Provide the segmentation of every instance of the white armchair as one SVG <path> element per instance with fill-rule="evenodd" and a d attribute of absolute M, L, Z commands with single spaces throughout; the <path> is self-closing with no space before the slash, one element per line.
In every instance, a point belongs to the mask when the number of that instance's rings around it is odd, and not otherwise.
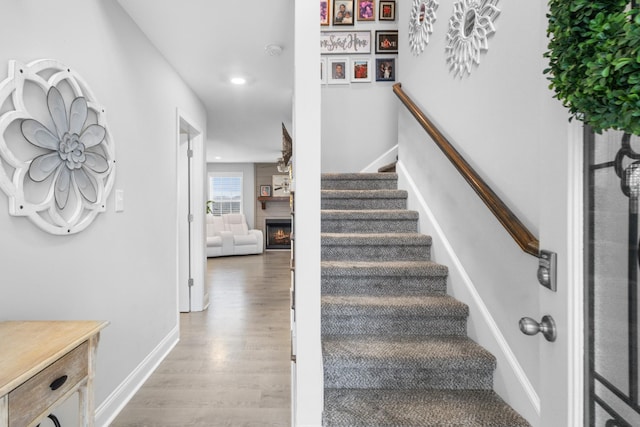
<path fill-rule="evenodd" d="M 253 229 L 249 231 L 244 214 L 225 214 L 220 216 L 207 215 L 207 257 L 252 254 L 261 254 L 264 249 L 263 235 L 262 231 Z"/>

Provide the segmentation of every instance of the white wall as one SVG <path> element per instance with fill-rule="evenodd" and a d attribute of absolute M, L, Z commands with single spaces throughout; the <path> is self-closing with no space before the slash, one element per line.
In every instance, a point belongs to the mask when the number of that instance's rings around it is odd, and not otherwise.
<path fill-rule="evenodd" d="M 297 361 L 292 374 L 292 390 L 294 394 L 292 409 L 295 427 L 320 427 L 323 404 L 323 379 L 320 331 L 320 164 L 321 147 L 319 70 L 316 74 L 308 70 L 318 70 L 318 51 L 312 46 L 319 46 L 319 35 L 316 25 L 318 18 L 318 3 L 304 2 L 295 2 L 295 56 L 293 130 L 292 138 L 294 142 L 293 154 L 295 205 L 293 253 L 295 257 L 295 300 L 296 313 L 294 329 L 296 340 Z"/>
<path fill-rule="evenodd" d="M 164 351 L 177 339 L 176 242 L 176 134 L 176 107 L 201 124 L 207 123 L 203 105 L 140 32 L 115 1 L 95 0 L 60 0 L 55 2 L 24 0 L 3 2 L 0 17 L 0 78 L 7 77 L 4 68 L 11 58 L 25 62 L 43 58 L 56 59 L 75 69 L 89 85 L 98 100 L 107 110 L 107 124 L 113 137 L 117 162 L 115 188 L 124 190 L 125 210 L 121 213 L 114 213 L 113 195 L 108 199 L 107 209 L 83 232 L 70 236 L 53 236 L 43 232 L 26 219 L 9 216 L 6 195 L 0 193 L 0 269 L 2 273 L 0 305 L 0 320 L 45 319 L 103 319 L 112 322 L 102 334 L 97 357 L 96 403 L 103 408 L 102 421 L 107 420 L 120 402 L 113 393 L 117 390 L 122 396 L 131 391 L 125 387 L 135 374 L 145 375 L 135 369 L 156 349 Z M 111 405 L 103 406 L 109 396 Z"/>
<path fill-rule="evenodd" d="M 377 82 L 374 75 L 371 83 L 363 82 L 340 85 L 322 84 L 322 128 L 322 172 L 357 172 L 362 170 L 394 146 L 397 142 L 397 105 L 395 96 L 392 91 L 393 82 Z M 374 69 L 376 57 L 398 57 L 391 54 L 375 55 L 375 30 L 396 30 L 400 24 L 405 22 L 399 19 L 390 22 L 374 21 L 358 21 L 354 19 L 354 25 L 346 27 L 323 26 L 321 30 L 340 30 L 371 31 L 372 43 L 372 54 L 334 55 L 354 59 L 370 58 Z M 332 55 L 322 55 L 326 58 L 332 57 Z M 398 63 L 396 58 L 396 69 Z"/>
<path fill-rule="evenodd" d="M 207 173 L 212 172 L 241 172 L 243 175 L 243 212 L 247 221 L 248 225 L 250 229 L 255 228 L 254 220 L 255 216 L 256 190 L 255 192 L 255 169 L 253 163 L 207 163 Z M 209 182 L 207 178 L 205 188 L 207 195 L 209 194 Z"/>
<path fill-rule="evenodd" d="M 497 33 L 489 39 L 489 50 L 481 55 L 479 67 L 473 66 L 471 75 L 463 78 L 454 77 L 445 61 L 445 46 L 451 8 L 450 4 L 441 4 L 429 44 L 421 55 L 413 56 L 407 43 L 401 43 L 399 78 L 403 88 L 422 110 L 426 112 L 462 154 L 534 234 L 541 235 L 541 247 L 559 252 L 559 262 L 567 262 L 566 249 L 567 230 L 563 212 L 566 208 L 567 116 L 557 101 L 553 100 L 542 72 L 546 65 L 542 55 L 546 45 L 545 5 L 534 2 L 500 2 L 501 13 L 496 22 Z M 534 396 L 514 387 L 521 387 L 505 369 L 512 369 L 499 361 L 496 376 L 496 390 L 531 422 L 538 423 L 535 394 L 541 390 L 540 354 L 547 346 L 541 340 L 523 335 L 518 331 L 518 321 L 522 316 L 543 317 L 539 306 L 541 289 L 536 278 L 537 259 L 522 252 L 410 114 L 402 108 L 399 114 L 399 158 L 429 206 L 483 302 L 488 309 L 525 375 L 533 388 Z M 492 349 L 496 345 L 485 338 L 484 322 L 472 309 L 469 334 Z M 450 282 L 450 292 L 466 301 L 468 292 L 463 283 L 452 278 Z M 436 261 L 445 258 L 444 249 L 436 245 L 433 251 Z M 400 17 L 408 17 L 409 5 L 402 3 L 399 8 Z M 548 156 L 543 150 L 550 145 L 557 147 L 555 158 Z M 400 26 L 400 40 L 408 40 L 407 28 Z M 423 232 L 432 232 L 431 225 L 422 221 Z M 552 229 L 556 233 L 553 241 L 547 237 Z M 558 278 L 567 287 L 566 276 Z M 419 205 L 414 197 L 412 206 Z"/>
<path fill-rule="evenodd" d="M 353 83 L 351 87 L 342 85 L 324 85 L 322 91 L 322 172 L 358 172 L 374 161 L 397 143 L 397 109 L 396 98 L 392 91 L 392 82 L 373 82 L 371 83 Z"/>

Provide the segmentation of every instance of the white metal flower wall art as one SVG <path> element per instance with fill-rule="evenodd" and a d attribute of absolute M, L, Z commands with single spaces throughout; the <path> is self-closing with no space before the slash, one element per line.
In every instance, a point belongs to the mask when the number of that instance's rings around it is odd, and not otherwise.
<path fill-rule="evenodd" d="M 115 171 L 114 147 L 106 125 L 105 112 L 81 78 L 65 65 L 53 60 L 38 60 L 26 65 L 15 61 L 9 61 L 9 76 L 0 85 L 0 186 L 9 199 L 9 214 L 16 216 L 26 216 L 42 229 L 52 234 L 63 235 L 76 233 L 85 229 L 106 206 L 106 200 L 113 185 Z"/>
<path fill-rule="evenodd" d="M 422 53 L 429 41 L 429 37 L 433 32 L 433 24 L 436 19 L 436 12 L 438 5 L 437 0 L 414 0 L 411 12 L 409 27 L 409 40 L 411 52 L 415 55 Z"/>
<path fill-rule="evenodd" d="M 87 150 L 103 142 L 106 132 L 105 128 L 97 124 L 85 125 L 88 116 L 87 103 L 84 97 L 76 97 L 71 104 L 68 118 L 64 100 L 57 87 L 51 87 L 48 92 L 47 103 L 55 129 L 55 133 L 38 121 L 33 119 L 24 119 L 21 125 L 22 133 L 29 142 L 48 151 L 47 155 L 43 154 L 33 159 L 29 167 L 29 177 L 36 182 L 41 182 L 53 175 L 52 187 L 54 191 L 54 198 L 58 209 L 64 209 L 68 201 L 71 188 L 75 187 L 86 201 L 93 203 L 97 202 L 96 174 L 102 174 L 108 170 L 108 164 L 106 159 L 103 155 Z"/>
<path fill-rule="evenodd" d="M 472 64 L 479 65 L 481 51 L 488 51 L 488 37 L 495 32 L 494 22 L 500 13 L 497 7 L 498 0 L 458 0 L 454 5 L 453 14 L 449 22 L 449 29 L 447 35 L 446 60 L 454 74 L 462 78 L 465 74 L 470 75 Z"/>

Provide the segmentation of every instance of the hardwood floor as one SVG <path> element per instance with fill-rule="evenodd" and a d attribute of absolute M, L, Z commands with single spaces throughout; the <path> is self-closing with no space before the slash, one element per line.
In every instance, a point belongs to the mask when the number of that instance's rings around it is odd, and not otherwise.
<path fill-rule="evenodd" d="M 217 426 L 260 427 L 271 426 L 290 427 L 290 294 L 289 251 L 273 251 L 259 255 L 213 258 L 208 259 L 207 270 L 211 304 L 206 312 L 181 313 L 181 338 L 177 345 L 113 422 L 112 427 L 152 426 L 156 427 Z"/>

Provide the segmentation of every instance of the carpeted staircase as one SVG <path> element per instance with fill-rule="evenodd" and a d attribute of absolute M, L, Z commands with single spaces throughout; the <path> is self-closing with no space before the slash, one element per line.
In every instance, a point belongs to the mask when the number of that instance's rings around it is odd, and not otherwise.
<path fill-rule="evenodd" d="M 530 425 L 492 391 L 495 357 L 466 336 L 467 306 L 446 294 L 447 267 L 430 261 L 431 237 L 417 233 L 418 213 L 406 209 L 407 191 L 397 190 L 397 173 L 379 173 L 375 174 L 324 174 L 322 179 L 322 339 L 325 396 L 323 427 L 488 426 L 518 427 Z"/>

